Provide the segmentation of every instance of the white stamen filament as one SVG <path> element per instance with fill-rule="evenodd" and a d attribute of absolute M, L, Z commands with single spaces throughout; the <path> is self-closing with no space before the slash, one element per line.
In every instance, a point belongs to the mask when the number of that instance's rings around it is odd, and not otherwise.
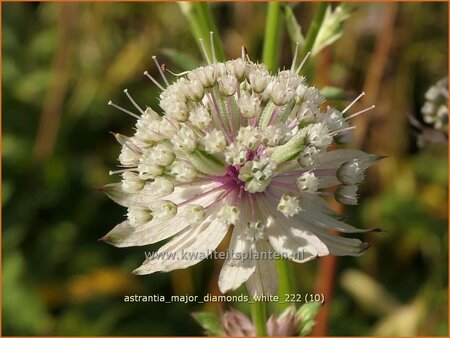
<path fill-rule="evenodd" d="M 144 74 L 146 76 L 161 90 L 163 91 L 166 89 L 160 85 L 158 81 L 153 78 L 148 72 L 149 71 L 145 71 Z"/>
<path fill-rule="evenodd" d="M 154 61 L 158 70 L 166 85 L 167 86 L 169 86 L 169 82 L 168 82 L 166 77 L 158 61 L 157 62 L 157 58 L 156 56 L 152 56 L 152 58 Z"/>
<path fill-rule="evenodd" d="M 295 51 L 294 49 L 294 54 L 291 67 L 291 71 L 294 71 L 295 67 L 295 65 L 297 61 L 299 46 L 299 42 L 296 42 Z"/>
<path fill-rule="evenodd" d="M 131 168 L 127 168 L 125 169 L 117 170 L 113 171 L 109 171 L 109 172 L 110 177 L 111 175 L 118 174 L 131 171 L 133 170 Z"/>
<path fill-rule="evenodd" d="M 117 109 L 123 112 L 136 118 L 136 119 L 140 119 L 140 117 L 136 114 L 133 113 L 126 109 L 121 107 L 114 103 L 110 100 L 108 103 L 108 105 L 112 106 Z"/>
<path fill-rule="evenodd" d="M 308 52 L 305 56 L 295 72 L 297 74 L 298 74 L 304 65 L 308 58 L 311 54 L 311 52 Z"/>
<path fill-rule="evenodd" d="M 200 46 L 203 53 L 203 55 L 209 66 L 210 64 L 211 66 L 211 62 L 210 60 L 205 46 L 204 43 L 203 39 L 199 39 Z"/>
<path fill-rule="evenodd" d="M 215 52 L 214 43 L 214 34 L 211 30 L 210 33 L 210 45 L 212 54 L 213 62 L 216 63 L 217 63 L 217 61 Z"/>
<path fill-rule="evenodd" d="M 124 89 L 124 93 L 126 94 L 128 98 L 135 107 L 139 110 L 141 114 L 144 114 L 144 111 L 142 109 L 131 96 L 128 91 L 128 89 Z"/>
<path fill-rule="evenodd" d="M 343 114 L 349 110 L 359 99 L 365 95 L 365 94 L 364 90 L 360 95 L 351 102 L 342 112 L 342 114 Z"/>
<path fill-rule="evenodd" d="M 338 130 L 332 132 L 327 135 L 334 136 L 342 132 L 348 131 L 351 130 L 356 129 L 356 126 L 352 126 Z"/>
<path fill-rule="evenodd" d="M 355 113 L 349 116 L 344 119 L 346 121 L 355 117 L 366 112 L 371 110 L 375 108 L 375 105 L 373 105 L 369 107 Z"/>

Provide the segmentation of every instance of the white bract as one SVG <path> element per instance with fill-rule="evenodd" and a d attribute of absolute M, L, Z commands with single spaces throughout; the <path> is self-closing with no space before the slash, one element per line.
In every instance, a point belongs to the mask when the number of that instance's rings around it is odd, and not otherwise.
<path fill-rule="evenodd" d="M 160 84 L 146 72 L 147 76 L 161 89 L 160 100 L 161 116 L 148 107 L 145 111 L 126 93 L 140 114 L 134 114 L 110 102 L 114 106 L 138 118 L 132 137 L 116 136 L 122 146 L 120 161 L 122 182 L 105 186 L 106 193 L 118 203 L 128 208 L 127 218 L 102 239 L 118 247 L 141 246 L 169 239 L 152 258 L 148 258 L 134 273 L 142 274 L 186 268 L 207 257 L 222 241 L 228 232 L 232 231 L 228 254 L 219 277 L 220 290 L 224 293 L 235 289 L 245 282 L 251 294 L 274 294 L 277 289 L 275 262 L 266 253 L 278 254 L 297 262 L 304 262 L 325 255 L 359 255 L 369 246 L 357 239 L 334 235 L 333 231 L 348 233 L 364 232 L 339 220 L 329 207 L 324 197 L 328 188 L 338 186 L 335 196 L 338 201 L 348 204 L 357 204 L 357 184 L 364 179 L 364 171 L 379 158 L 357 150 L 329 150 L 333 141 L 352 130 L 346 112 L 356 100 L 342 111 L 322 106 L 325 100 L 317 89 L 308 85 L 294 70 L 283 70 L 271 76 L 264 65 L 252 63 L 244 53 L 241 58 L 223 63 L 215 62 L 179 75 L 171 85 L 161 70 L 165 86 Z M 190 259 L 182 258 L 190 252 Z"/>

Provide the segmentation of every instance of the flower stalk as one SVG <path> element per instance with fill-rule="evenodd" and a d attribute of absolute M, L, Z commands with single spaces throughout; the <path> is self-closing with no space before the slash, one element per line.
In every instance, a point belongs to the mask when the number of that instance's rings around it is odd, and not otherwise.
<path fill-rule="evenodd" d="M 280 299 L 284 299 L 286 294 L 292 294 L 296 291 L 294 279 L 294 275 L 291 264 L 287 259 L 281 259 L 276 261 L 277 270 L 279 277 L 279 287 L 278 292 Z M 280 313 L 291 305 L 290 303 L 286 302 L 279 302 L 278 305 L 278 312 Z"/>
<path fill-rule="evenodd" d="M 308 30 L 308 32 L 305 38 L 305 43 L 300 51 L 298 60 L 303 60 L 307 53 L 312 51 L 315 42 L 321 26 L 324 20 L 328 3 L 326 2 L 320 2 L 314 17 Z"/>
<path fill-rule="evenodd" d="M 254 301 L 251 305 L 251 310 L 252 320 L 255 327 L 257 337 L 258 336 L 267 336 L 267 331 L 266 320 L 267 316 L 266 309 L 266 303 L 261 301 Z"/>
<path fill-rule="evenodd" d="M 214 50 L 217 61 L 223 61 L 226 59 L 223 47 L 218 37 L 219 37 L 218 31 L 213 19 L 210 6 L 207 2 L 179 2 L 180 9 L 189 22 L 191 29 L 196 41 L 202 40 L 208 42 L 211 36 L 211 32 L 213 32 L 214 46 Z M 208 43 L 204 44 L 208 57 L 212 60 L 213 58 L 213 51 L 211 45 Z"/>
<path fill-rule="evenodd" d="M 282 20 L 280 4 L 279 2 L 270 2 L 268 5 L 266 24 L 266 28 L 264 40 L 263 57 L 263 61 L 270 72 L 275 72 L 279 65 L 282 25 Z M 293 273 L 289 264 L 284 258 L 276 261 L 277 272 L 279 276 L 279 282 L 278 293 L 282 300 L 285 294 L 289 294 L 294 292 Z M 278 304 L 280 312 L 286 308 L 290 304 L 282 304 Z"/>
<path fill-rule="evenodd" d="M 280 7 L 280 2 L 270 2 L 268 5 L 265 35 L 264 39 L 263 54 L 262 60 L 267 67 L 270 72 L 275 72 L 279 64 L 280 51 L 281 35 L 281 29 L 282 19 Z"/>

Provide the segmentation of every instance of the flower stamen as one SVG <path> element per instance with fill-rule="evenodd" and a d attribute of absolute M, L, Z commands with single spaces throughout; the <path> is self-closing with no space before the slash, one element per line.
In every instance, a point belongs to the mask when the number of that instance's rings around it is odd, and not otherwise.
<path fill-rule="evenodd" d="M 144 111 L 136 102 L 131 96 L 128 91 L 128 89 L 124 89 L 124 93 L 126 94 L 128 98 L 131 102 L 141 114 L 144 114 Z"/>
<path fill-rule="evenodd" d="M 156 66 L 164 82 L 165 82 L 166 86 L 169 86 L 169 83 L 159 63 L 156 56 L 152 56 L 152 60 L 153 59 Z"/>
<path fill-rule="evenodd" d="M 360 95 L 353 100 L 343 111 L 342 109 L 342 114 L 345 114 L 357 101 L 365 95 L 365 94 L 364 90 Z"/>
<path fill-rule="evenodd" d="M 110 100 L 108 103 L 108 105 L 112 106 L 117 109 L 127 114 L 136 118 L 136 119 L 140 119 L 140 117 L 136 114 L 135 114 L 128 110 L 114 103 Z"/>
<path fill-rule="evenodd" d="M 160 84 L 159 83 L 159 82 L 150 75 L 148 71 L 145 71 L 144 74 L 146 76 L 161 90 L 163 91 L 166 89 Z"/>

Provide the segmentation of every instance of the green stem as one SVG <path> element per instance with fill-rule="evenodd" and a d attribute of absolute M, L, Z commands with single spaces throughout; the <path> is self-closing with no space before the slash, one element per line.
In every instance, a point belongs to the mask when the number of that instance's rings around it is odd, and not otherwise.
<path fill-rule="evenodd" d="M 209 4 L 205 2 L 180 2 L 179 5 L 182 12 L 187 19 L 191 27 L 191 30 L 200 47 L 199 39 L 203 40 L 206 51 L 209 58 L 212 62 L 212 50 L 210 44 L 210 32 L 213 32 L 214 44 L 214 49 L 217 61 L 225 61 L 225 53 L 218 33 Z"/>
<path fill-rule="evenodd" d="M 258 336 L 267 336 L 267 331 L 266 320 L 267 316 L 266 311 L 266 306 L 265 302 L 258 301 L 254 301 L 251 305 L 251 309 L 252 319 L 256 332 L 257 337 Z"/>
<path fill-rule="evenodd" d="M 276 72 L 279 66 L 280 51 L 282 24 L 281 6 L 279 2 L 270 2 L 268 5 L 268 10 L 266 22 L 266 26 L 263 53 L 263 62 L 271 72 Z M 276 264 L 279 278 L 279 289 L 278 294 L 281 300 L 285 300 L 285 294 L 291 294 L 295 292 L 293 274 L 288 261 L 284 260 L 277 260 Z M 280 312 L 288 306 L 288 303 L 278 304 Z"/>
<path fill-rule="evenodd" d="M 281 29 L 282 19 L 280 7 L 280 2 L 270 2 L 268 6 L 266 22 L 265 34 L 263 50 L 263 56 L 262 61 L 267 67 L 270 72 L 276 72 L 279 65 L 280 50 L 281 36 Z"/>
<path fill-rule="evenodd" d="M 305 43 L 301 50 L 299 57 L 300 62 L 308 52 L 312 51 L 315 42 L 320 28 L 323 22 L 328 4 L 327 2 L 320 2 L 305 39 Z"/>
<path fill-rule="evenodd" d="M 289 295 L 295 293 L 296 287 L 295 289 L 294 276 L 292 269 L 291 262 L 285 259 L 281 259 L 276 261 L 277 270 L 279 278 L 279 282 L 278 295 L 282 301 L 283 300 L 286 299 L 286 295 Z M 278 303 L 278 310 L 280 313 L 290 305 L 287 301 L 282 303 Z"/>

